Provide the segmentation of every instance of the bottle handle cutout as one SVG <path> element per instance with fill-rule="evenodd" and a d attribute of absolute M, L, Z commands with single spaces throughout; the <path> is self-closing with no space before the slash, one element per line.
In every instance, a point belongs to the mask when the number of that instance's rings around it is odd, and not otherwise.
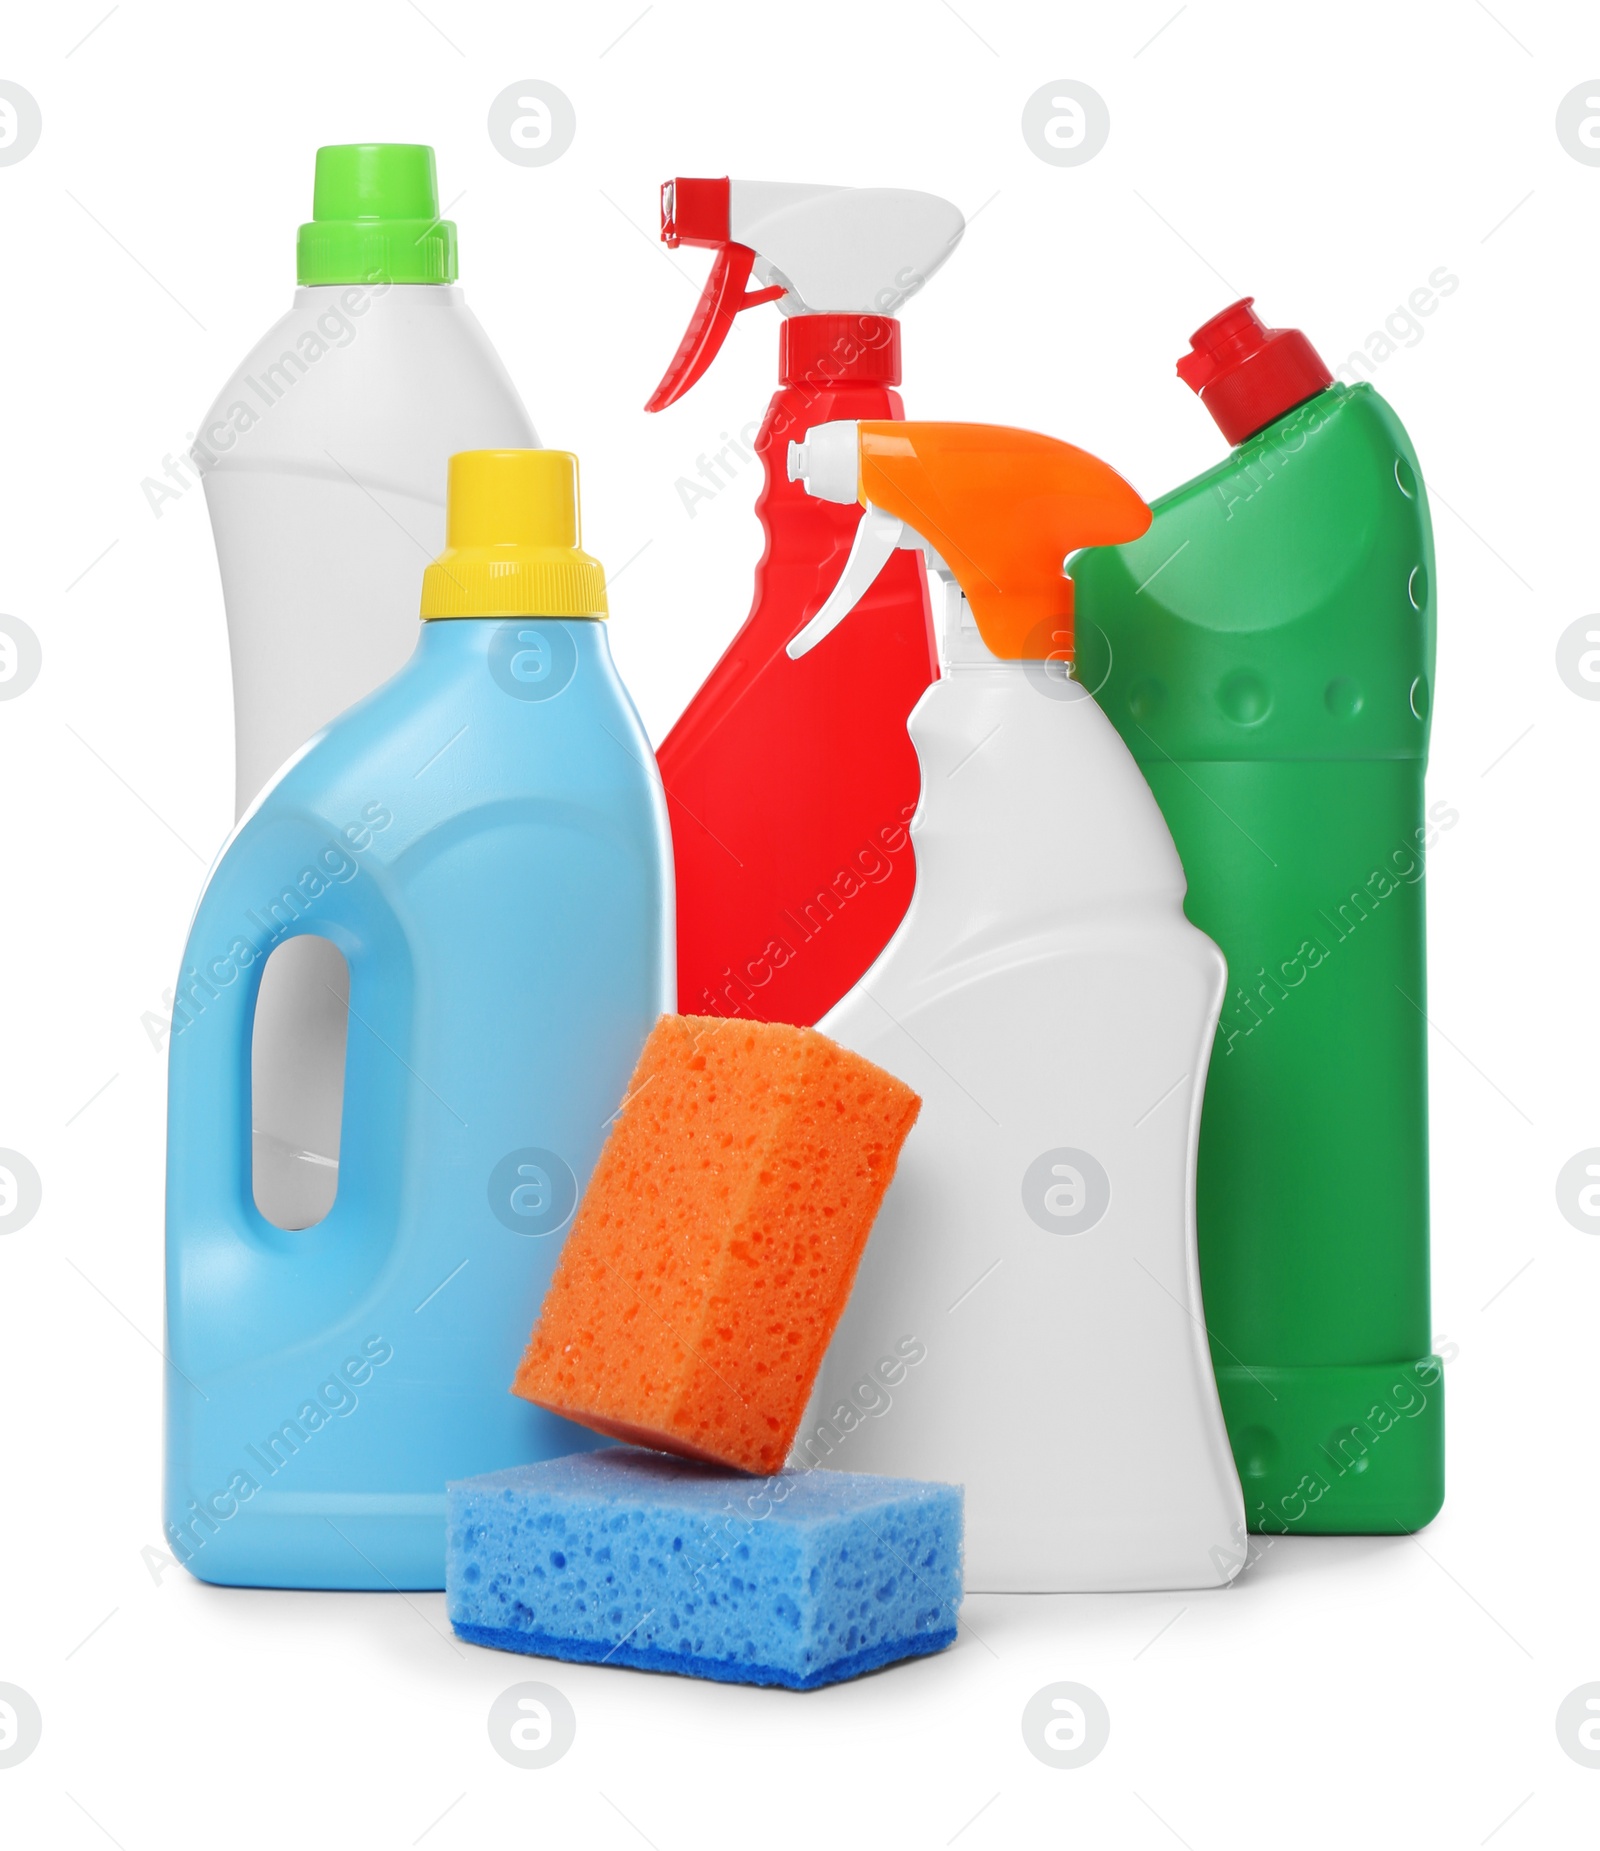
<path fill-rule="evenodd" d="M 226 856 L 203 896 L 190 937 L 191 959 L 180 976 L 169 1050 L 168 1222 L 192 1230 L 181 1247 L 168 1252 L 169 1292 L 201 1294 L 220 1305 L 230 1356 L 250 1357 L 289 1335 L 275 1326 L 292 1297 L 283 1287 L 291 1272 L 332 1322 L 360 1299 L 390 1253 L 397 1233 L 408 1113 L 418 1108 L 445 1110 L 417 1086 L 410 953 L 380 880 L 332 829 L 319 829 L 307 818 L 304 826 L 252 842 L 255 852 Z M 267 960 L 288 939 L 308 935 L 330 940 L 347 961 L 350 988 L 338 1192 L 324 1219 L 303 1230 L 283 1230 L 261 1213 L 253 1193 L 252 1052 L 257 1001 Z"/>

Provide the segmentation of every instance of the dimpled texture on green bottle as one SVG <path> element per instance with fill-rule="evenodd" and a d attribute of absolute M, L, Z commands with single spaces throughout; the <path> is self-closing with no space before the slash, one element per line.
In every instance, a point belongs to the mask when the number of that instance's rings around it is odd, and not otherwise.
<path fill-rule="evenodd" d="M 1425 812 L 1423 789 L 1435 655 L 1432 533 L 1424 488 L 1407 434 L 1385 401 L 1364 385 L 1330 387 L 1245 441 L 1213 469 L 1154 503 L 1151 528 L 1136 542 L 1075 557 L 1078 670 L 1139 761 L 1176 839 L 1188 879 L 1187 913 L 1226 953 L 1230 982 L 1207 1078 L 1196 1205 L 1205 1309 L 1218 1385 L 1254 1532 L 1393 1533 L 1421 1528 L 1439 1511 L 1444 1489 L 1443 1378 L 1430 1341 L 1423 861 L 1436 835 L 1455 820 L 1446 805 Z"/>
<path fill-rule="evenodd" d="M 299 228 L 296 272 L 300 285 L 420 283 L 449 284 L 457 279 L 456 225 L 440 218 L 433 148 L 418 144 L 351 144 L 326 146 L 317 150 L 312 220 Z"/>

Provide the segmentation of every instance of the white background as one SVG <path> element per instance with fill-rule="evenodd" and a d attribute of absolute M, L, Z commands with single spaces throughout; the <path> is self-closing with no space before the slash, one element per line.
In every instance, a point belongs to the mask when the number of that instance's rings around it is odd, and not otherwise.
<path fill-rule="evenodd" d="M 1556 638 L 1600 602 L 1595 434 L 1600 415 L 1600 171 L 1564 153 L 1553 126 L 1560 99 L 1600 71 L 1600 17 L 1575 5 L 1185 5 L 718 5 L 610 0 L 591 6 L 122 4 L 11 8 L 0 71 L 40 101 L 43 140 L 0 176 L 0 603 L 43 639 L 42 676 L 1 709 L 0 1140 L 37 1164 L 44 1207 L 0 1246 L 0 1680 L 29 1690 L 44 1714 L 42 1746 L 0 1777 L 0 1835 L 9 1846 L 590 1845 L 1031 1844 L 1536 1847 L 1589 1841 L 1600 1778 L 1562 1753 L 1553 1726 L 1559 1700 L 1600 1673 L 1594 1563 L 1600 1246 L 1557 1212 L 1556 1172 L 1599 1138 L 1594 773 L 1600 711 L 1557 677 Z M 1269 322 L 1303 326 L 1335 368 L 1442 264 L 1461 284 L 1377 370 L 1435 491 L 1440 623 L 1431 795 L 1460 811 L 1429 866 L 1435 1331 L 1448 1363 L 1449 1491 L 1443 1516 L 1418 1539 L 1286 1540 L 1222 1594 L 971 1599 L 952 1653 L 808 1697 L 509 1658 L 452 1642 L 441 1599 L 217 1591 L 140 1554 L 158 1544 L 164 1064 L 140 1018 L 161 1008 L 205 868 L 231 821 L 229 688 L 220 590 L 200 491 L 153 515 L 141 491 L 288 298 L 317 144 L 362 138 L 432 141 L 469 297 L 547 441 L 582 454 L 587 544 L 612 570 L 614 653 L 658 740 L 748 608 L 755 467 L 688 518 L 673 483 L 763 408 L 775 381 L 776 312 L 743 317 L 709 377 L 663 417 L 639 409 L 680 339 L 708 258 L 656 244 L 657 183 L 674 173 L 922 186 L 953 198 L 973 221 L 963 246 L 904 315 L 910 414 L 1024 423 L 1097 451 L 1153 496 L 1223 453 L 1211 420 L 1172 374 L 1191 328 L 1246 291 Z M 577 1711 L 576 1746 L 549 1770 L 514 1770 L 489 1745 L 489 1703 L 524 1677 L 553 1681 Z M 529 76 L 559 84 L 576 106 L 577 140 L 553 166 L 512 166 L 487 139 L 490 100 Z M 1074 1772 L 1042 1766 L 1019 1731 L 1027 1698 L 1057 1679 L 1091 1685 L 1112 1716 L 1106 1752 Z M 1093 84 L 1110 105 L 1110 143 L 1084 167 L 1046 166 L 1019 132 L 1025 99 L 1065 77 Z M 994 1418 L 1038 1431 L 1093 1410 L 1015 1405 L 997 1369 Z"/>

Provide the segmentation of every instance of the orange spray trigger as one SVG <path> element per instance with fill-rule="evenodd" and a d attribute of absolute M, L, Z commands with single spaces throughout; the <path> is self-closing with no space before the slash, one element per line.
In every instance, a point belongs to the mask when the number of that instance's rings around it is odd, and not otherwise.
<path fill-rule="evenodd" d="M 904 522 L 935 551 L 961 586 L 987 649 L 1002 660 L 1056 657 L 1071 649 L 1073 588 L 1063 569 L 1068 555 L 1084 546 L 1120 543 L 1140 536 L 1151 523 L 1151 511 L 1125 480 L 1098 458 L 1065 442 L 1027 430 L 978 424 L 863 421 L 859 426 L 860 500 Z"/>

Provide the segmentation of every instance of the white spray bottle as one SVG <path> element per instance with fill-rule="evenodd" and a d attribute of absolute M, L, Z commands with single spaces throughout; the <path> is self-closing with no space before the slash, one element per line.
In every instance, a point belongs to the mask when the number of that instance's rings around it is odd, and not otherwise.
<path fill-rule="evenodd" d="M 300 228 L 295 302 L 235 371 L 197 432 L 193 453 L 204 483 L 224 591 L 234 689 L 237 813 L 241 816 L 288 759 L 341 712 L 398 672 L 415 650 L 417 573 L 444 548 L 447 459 L 457 451 L 536 448 L 539 442 L 516 391 L 458 288 L 455 225 L 439 217 L 433 150 L 420 144 L 356 144 L 318 149 L 312 220 Z M 253 1049 L 254 1197 L 263 1214 L 281 1228 L 306 1228 L 327 1214 L 337 1189 L 349 978 L 343 958 L 326 939 L 305 934 L 287 941 L 265 972 L 257 1008 Z M 285 916 L 299 903 L 293 893 L 262 898 Z"/>
<path fill-rule="evenodd" d="M 1193 1196 L 1203 1084 L 1227 975 L 1222 953 L 1183 917 L 1184 872 L 1160 811 L 1126 746 L 1071 670 L 1072 590 L 1063 562 L 1075 548 L 1137 537 L 1151 513 L 1122 479 L 1092 456 L 1045 436 L 991 426 L 868 422 L 819 425 L 790 450 L 790 471 L 816 496 L 866 507 L 839 585 L 788 648 L 805 654 L 844 618 L 898 547 L 920 548 L 947 585 L 943 677 L 926 691 L 909 720 L 923 779 L 915 821 L 916 890 L 903 924 L 865 976 L 818 1026 L 907 1080 L 925 1099 L 830 1347 L 794 1461 L 960 1482 L 966 1487 L 966 1585 L 978 1591 L 1099 1591 L 1224 1585 L 1244 1562 L 1244 1509 L 1213 1376 L 1200 1295 Z"/>

